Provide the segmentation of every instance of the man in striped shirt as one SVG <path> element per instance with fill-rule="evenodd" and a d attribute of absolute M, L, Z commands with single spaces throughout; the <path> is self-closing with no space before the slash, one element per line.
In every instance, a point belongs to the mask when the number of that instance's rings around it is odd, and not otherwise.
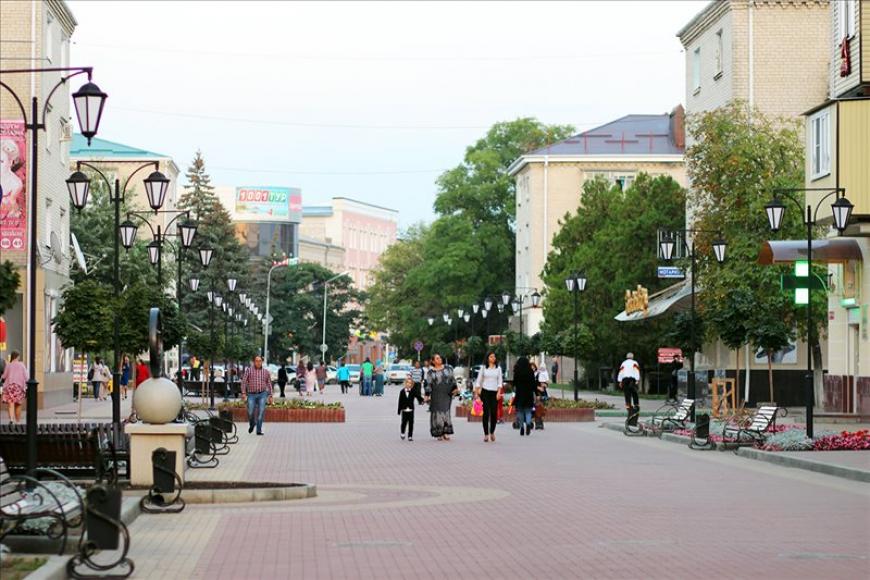
<path fill-rule="evenodd" d="M 414 383 L 413 388 L 417 398 L 421 398 L 422 388 L 424 377 L 424 371 L 421 367 L 419 359 L 414 362 L 414 366 L 408 375 Z"/>
<path fill-rule="evenodd" d="M 262 427 L 266 405 L 272 403 L 273 392 L 271 378 L 269 371 L 263 367 L 263 358 L 259 355 L 254 358 L 254 366 L 246 370 L 241 382 L 241 389 L 242 399 L 247 401 L 247 412 L 249 420 L 249 433 L 252 433 L 256 425 L 257 435 L 263 435 Z"/>

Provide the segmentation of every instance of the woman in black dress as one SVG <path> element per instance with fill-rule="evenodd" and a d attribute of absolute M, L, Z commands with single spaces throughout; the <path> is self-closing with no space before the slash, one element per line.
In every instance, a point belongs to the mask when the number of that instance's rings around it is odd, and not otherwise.
<path fill-rule="evenodd" d="M 441 354 L 435 354 L 432 358 L 432 365 L 427 373 L 426 382 L 426 400 L 430 406 L 430 432 L 433 437 L 443 441 L 449 441 L 453 431 L 451 416 L 451 410 L 452 398 L 457 395 L 459 391 L 451 368 L 445 365 Z"/>
<path fill-rule="evenodd" d="M 513 402 L 516 412 L 516 417 L 519 424 L 520 435 L 530 435 L 532 430 L 532 410 L 534 406 L 537 383 L 535 376 L 528 359 L 523 356 L 518 359 L 514 367 L 513 378 L 514 397 Z"/>

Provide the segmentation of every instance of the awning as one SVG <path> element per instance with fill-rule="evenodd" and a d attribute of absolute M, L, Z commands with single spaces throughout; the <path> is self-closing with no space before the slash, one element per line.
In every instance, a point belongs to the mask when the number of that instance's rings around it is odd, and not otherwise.
<path fill-rule="evenodd" d="M 689 299 L 691 295 L 691 280 L 688 276 L 686 279 L 657 293 L 650 296 L 649 301 L 649 308 L 645 311 L 639 311 L 628 314 L 624 311 L 615 317 L 615 321 L 626 322 L 640 321 L 663 314 L 668 311 L 681 311 L 689 308 Z"/>
<path fill-rule="evenodd" d="M 822 240 L 813 240 L 812 245 L 813 261 L 821 263 L 838 263 L 853 260 L 862 261 L 862 254 L 860 246 L 855 239 L 848 238 L 834 238 Z M 768 241 L 763 244 L 758 257 L 758 264 L 769 265 L 779 263 L 791 263 L 797 260 L 807 260 L 807 241 L 792 240 Z"/>

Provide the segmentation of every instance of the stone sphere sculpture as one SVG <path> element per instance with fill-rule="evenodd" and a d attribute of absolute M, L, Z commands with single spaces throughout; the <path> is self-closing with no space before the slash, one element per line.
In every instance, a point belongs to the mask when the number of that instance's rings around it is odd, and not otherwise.
<path fill-rule="evenodd" d="M 163 349 L 160 325 L 160 314 L 158 308 L 151 308 L 149 319 L 149 344 L 150 364 L 152 377 L 141 383 L 134 393 L 133 406 L 139 418 L 146 423 L 159 424 L 171 422 L 177 417 L 182 407 L 182 398 L 178 387 L 170 380 L 162 376 L 162 361 Z"/>
<path fill-rule="evenodd" d="M 146 423 L 159 424 L 171 422 L 177 417 L 182 406 L 182 397 L 176 384 L 164 377 L 150 378 L 141 383 L 134 393 L 133 406 L 139 418 Z"/>

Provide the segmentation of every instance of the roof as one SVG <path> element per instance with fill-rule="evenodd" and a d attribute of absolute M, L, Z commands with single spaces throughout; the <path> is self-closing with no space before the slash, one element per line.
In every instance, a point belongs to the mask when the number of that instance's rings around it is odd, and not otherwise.
<path fill-rule="evenodd" d="M 730 4 L 728 1 L 712 0 L 685 25 L 675 35 L 682 40 L 684 47 L 699 32 L 707 27 L 711 21 L 713 21 L 730 8 Z"/>
<path fill-rule="evenodd" d="M 303 218 L 307 216 L 308 217 L 327 217 L 333 215 L 333 210 L 331 206 L 303 206 L 302 211 Z"/>
<path fill-rule="evenodd" d="M 627 115 L 611 122 L 578 134 L 562 141 L 531 152 L 526 155 L 600 155 L 609 156 L 632 155 L 681 155 L 685 152 L 676 145 L 672 132 L 670 115 L 666 113 L 655 115 L 643 115 L 637 114 Z"/>
<path fill-rule="evenodd" d="M 84 136 L 78 133 L 74 133 L 70 147 L 69 156 L 79 158 L 85 157 L 93 158 L 170 158 L 170 156 L 98 138 L 93 138 L 89 147 Z"/>
<path fill-rule="evenodd" d="M 839 237 L 821 240 L 812 240 L 813 261 L 820 263 L 839 263 L 851 260 L 862 261 L 862 250 L 855 239 Z M 758 264 L 767 265 L 781 263 L 791 263 L 797 260 L 807 260 L 807 242 L 803 240 L 781 240 L 764 242 L 758 256 Z"/>
<path fill-rule="evenodd" d="M 624 311 L 620 312 L 614 319 L 620 322 L 631 322 L 645 320 L 665 313 L 669 311 L 675 312 L 687 309 L 687 300 L 691 295 L 691 276 L 650 296 L 647 310 L 639 311 L 628 314 Z"/>

